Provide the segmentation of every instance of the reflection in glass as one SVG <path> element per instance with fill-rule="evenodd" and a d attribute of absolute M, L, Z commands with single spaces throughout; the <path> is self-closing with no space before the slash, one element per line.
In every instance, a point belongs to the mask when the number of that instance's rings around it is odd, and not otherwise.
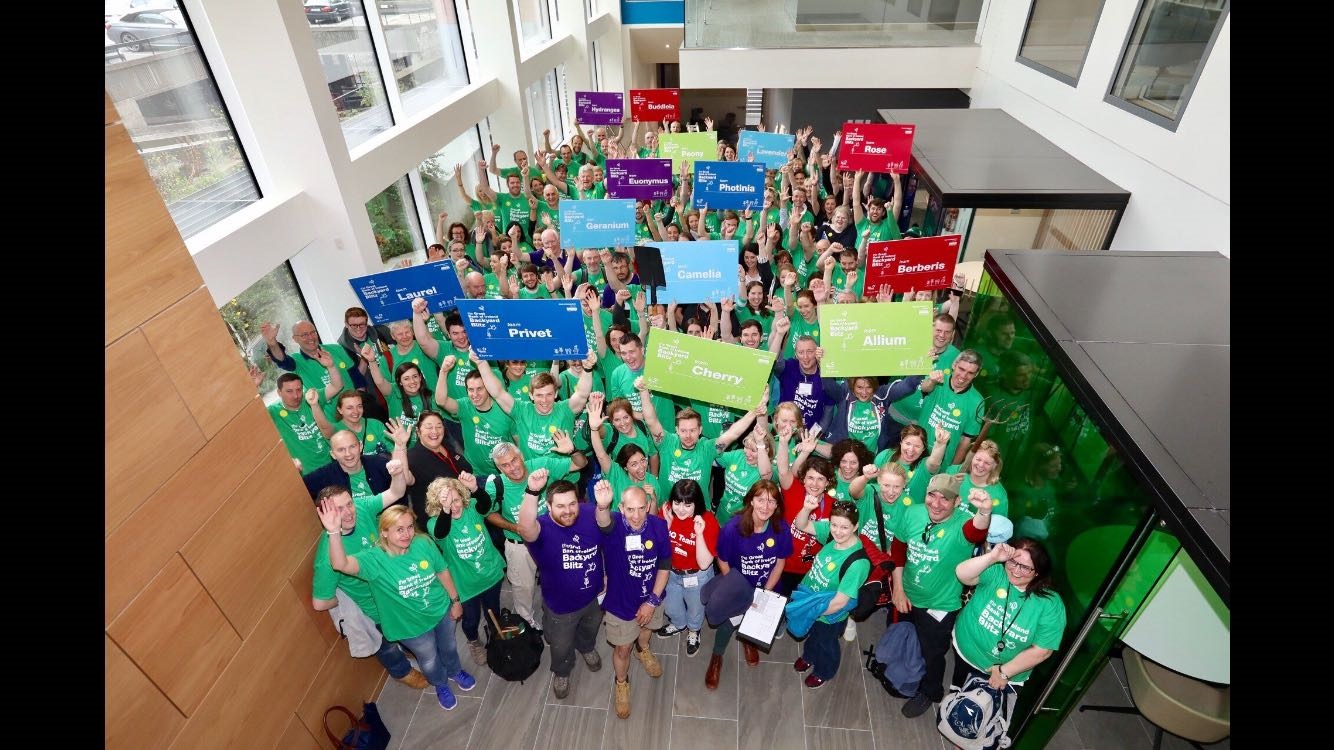
<path fill-rule="evenodd" d="M 1093 35 L 1104 0 L 1035 0 L 1021 46 L 1020 56 L 1069 78 L 1072 82 L 1078 80 L 1087 51 Z"/>
<path fill-rule="evenodd" d="M 182 237 L 188 238 L 261 197 L 210 71 L 184 12 L 167 0 L 150 9 L 132 9 L 107 16 L 104 72 L 105 88 Z"/>
<path fill-rule="evenodd" d="M 406 174 L 368 202 L 366 207 L 381 258 L 387 270 L 416 252 L 424 256 L 425 248 L 422 230 Z"/>
<path fill-rule="evenodd" d="M 307 15 L 308 20 L 326 82 L 348 147 L 352 148 L 394 125 L 383 80 L 375 55 L 370 33 L 361 2 L 352 2 L 354 14 L 347 19 L 319 22 Z"/>
<path fill-rule="evenodd" d="M 458 18 L 453 0 L 377 0 L 380 20 L 391 60 L 397 88 L 402 97 L 404 111 L 409 115 L 440 102 L 450 93 L 467 85 L 469 81 Z"/>
<path fill-rule="evenodd" d="M 266 345 L 260 329 L 263 322 L 275 322 L 280 328 L 280 340 L 289 340 L 292 328 L 297 323 L 311 318 L 289 264 L 284 262 L 221 307 L 219 312 L 241 356 L 249 363 L 258 367 L 263 376 L 259 389 L 267 405 L 277 402 L 276 379 L 282 373 L 265 354 Z"/>
<path fill-rule="evenodd" d="M 1216 32 L 1229 8 L 1228 0 L 1200 0 L 1192 4 L 1162 0 L 1144 0 L 1110 95 L 1165 119 L 1176 120 L 1202 66 L 1206 48 Z"/>
<path fill-rule="evenodd" d="M 548 0 L 513 0 L 516 11 L 516 21 L 518 25 L 522 48 L 530 51 L 540 46 L 545 42 L 552 39 L 552 27 Z"/>
<path fill-rule="evenodd" d="M 474 193 L 478 182 L 485 178 L 478 168 L 478 162 L 483 158 L 480 138 L 475 127 L 468 130 L 422 163 L 418 169 L 432 221 L 438 223 L 442 213 L 447 214 L 445 232 L 435 232 L 432 236 L 432 242 L 443 242 L 441 234 L 448 234 L 448 226 L 458 222 L 470 229 L 473 223 L 473 208 L 459 189 L 458 179 L 461 178 L 464 188 L 470 195 Z M 424 253 L 419 259 L 415 258 L 414 263 L 424 261 Z"/>

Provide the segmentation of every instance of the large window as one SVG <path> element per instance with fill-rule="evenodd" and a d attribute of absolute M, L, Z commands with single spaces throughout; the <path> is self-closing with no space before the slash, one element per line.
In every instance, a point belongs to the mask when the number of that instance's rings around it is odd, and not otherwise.
<path fill-rule="evenodd" d="M 566 131 L 564 110 L 561 100 L 560 76 L 557 69 L 553 69 L 528 87 L 526 91 L 530 116 L 532 143 L 543 144 L 543 130 L 550 130 L 553 147 L 563 139 Z"/>
<path fill-rule="evenodd" d="M 410 115 L 444 99 L 446 95 L 467 85 L 469 81 L 458 17 L 453 0 L 376 0 L 378 12 L 390 58 L 397 89 L 401 95 L 404 112 Z"/>
<path fill-rule="evenodd" d="M 1229 0 L 1190 0 L 1186 3 L 1166 0 L 1143 0 L 1127 41 L 1120 67 L 1106 99 L 1174 131 L 1187 104 L 1209 50 L 1229 9 Z"/>
<path fill-rule="evenodd" d="M 369 201 L 366 206 L 381 259 L 387 269 L 414 257 L 424 257 L 425 248 L 422 229 L 408 179 L 406 174 Z"/>
<path fill-rule="evenodd" d="M 460 183 L 469 196 L 476 197 L 478 182 L 485 177 L 478 169 L 478 163 L 483 157 L 482 142 L 478 129 L 474 126 L 435 154 L 423 161 L 418 170 L 432 226 L 428 232 L 430 242 L 440 241 L 434 226 L 442 213 L 447 214 L 446 231 L 449 223 L 459 222 L 472 226 L 472 209 L 460 191 Z"/>
<path fill-rule="evenodd" d="M 366 18 L 360 0 L 321 6 L 315 3 L 306 4 L 306 16 L 346 143 L 351 148 L 392 127 L 393 123 L 383 79 L 377 60 Z M 325 12 L 326 7 L 334 10 Z"/>
<path fill-rule="evenodd" d="M 1027 25 L 1019 52 L 1019 60 L 1072 85 L 1076 85 L 1103 6 L 1103 0 L 1033 0 Z"/>
<path fill-rule="evenodd" d="M 590 58 L 591 70 L 591 79 L 593 83 L 593 90 L 598 91 L 603 91 L 603 76 L 601 55 L 597 40 L 591 43 L 591 54 Z"/>
<path fill-rule="evenodd" d="M 552 25 L 550 9 L 548 5 L 548 0 L 513 0 L 521 42 L 521 47 L 526 51 L 531 51 L 543 45 L 552 38 Z"/>
<path fill-rule="evenodd" d="M 170 0 L 154 3 L 154 9 L 130 8 L 106 16 L 104 85 L 182 237 L 189 237 L 262 197 L 241 148 L 224 104 L 185 13 Z"/>
<path fill-rule="evenodd" d="M 263 377 L 259 387 L 266 404 L 277 403 L 276 380 L 283 372 L 265 355 L 266 345 L 261 330 L 263 322 L 276 323 L 280 329 L 279 340 L 292 352 L 291 332 L 296 323 L 310 320 L 311 316 L 288 263 L 284 262 L 220 308 L 220 313 L 243 359 L 250 365 L 256 366 Z"/>

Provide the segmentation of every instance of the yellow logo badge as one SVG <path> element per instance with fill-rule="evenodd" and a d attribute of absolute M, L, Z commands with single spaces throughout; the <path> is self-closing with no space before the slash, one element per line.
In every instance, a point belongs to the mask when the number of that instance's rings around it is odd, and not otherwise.
<path fill-rule="evenodd" d="M 557 427 L 554 425 L 549 425 L 548 429 L 549 433 L 553 434 L 557 431 Z"/>
<path fill-rule="evenodd" d="M 427 560 L 422 560 L 418 562 L 418 567 L 423 570 L 429 569 L 429 564 Z"/>
<path fill-rule="evenodd" d="M 834 562 L 831 561 L 826 564 L 826 569 L 829 571 L 833 571 L 836 567 Z"/>
<path fill-rule="evenodd" d="M 955 417 L 959 417 L 961 414 L 961 410 L 956 408 L 952 410 L 951 414 Z"/>
<path fill-rule="evenodd" d="M 652 540 L 646 540 L 643 545 L 645 550 L 651 550 L 654 545 Z"/>
<path fill-rule="evenodd" d="M 285 409 L 281 409 L 279 412 L 279 416 L 284 418 L 288 416 L 289 412 Z"/>
<path fill-rule="evenodd" d="M 346 363 L 344 362 L 340 362 L 339 365 L 340 369 L 346 369 Z"/>
<path fill-rule="evenodd" d="M 1008 591 L 1006 589 L 1002 589 L 998 588 L 995 593 L 997 598 L 1001 599 L 1005 599 L 1008 595 Z"/>
<path fill-rule="evenodd" d="M 474 415 L 472 418 L 472 422 L 475 424 L 479 424 L 481 420 L 478 416 Z"/>
<path fill-rule="evenodd" d="M 729 470 L 733 473 L 737 471 L 737 464 L 731 464 L 729 468 Z"/>
<path fill-rule="evenodd" d="M 368 434 L 366 438 L 366 440 L 368 443 L 372 442 L 376 440 L 376 436 L 372 434 Z"/>
<path fill-rule="evenodd" d="M 913 500 L 909 497 L 904 497 L 903 500 L 903 504 L 904 506 L 908 506 L 912 504 Z"/>
<path fill-rule="evenodd" d="M 940 529 L 936 534 L 937 538 L 942 538 L 946 535 L 944 534 L 946 533 L 944 529 Z"/>
<path fill-rule="evenodd" d="M 681 449 L 677 449 L 673 452 L 674 457 L 681 457 L 682 453 Z"/>
<path fill-rule="evenodd" d="M 484 529 L 483 528 L 481 524 L 475 524 L 474 526 L 476 531 L 480 532 Z"/>
<path fill-rule="evenodd" d="M 775 543 L 774 539 L 772 538 L 768 538 L 765 542 L 765 546 L 769 547 L 773 547 Z"/>

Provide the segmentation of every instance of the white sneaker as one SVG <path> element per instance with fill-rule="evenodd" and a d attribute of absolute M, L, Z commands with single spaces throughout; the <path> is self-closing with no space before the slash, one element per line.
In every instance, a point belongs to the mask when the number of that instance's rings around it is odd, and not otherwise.
<path fill-rule="evenodd" d="M 843 633 L 843 638 L 845 641 L 852 642 L 856 640 L 857 632 L 856 623 L 849 617 Z"/>

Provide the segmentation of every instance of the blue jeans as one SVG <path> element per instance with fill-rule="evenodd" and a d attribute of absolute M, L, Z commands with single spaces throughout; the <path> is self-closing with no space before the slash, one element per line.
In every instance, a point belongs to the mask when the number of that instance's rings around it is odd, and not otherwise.
<path fill-rule="evenodd" d="M 448 678 L 457 676 L 462 669 L 455 643 L 455 622 L 446 613 L 435 627 L 417 636 L 399 641 L 416 656 L 420 670 L 431 684 L 436 686 L 447 685 Z"/>
<path fill-rule="evenodd" d="M 397 643 L 382 637 L 382 642 L 375 656 L 394 679 L 400 679 L 408 675 L 412 668 L 402 649 Z M 376 625 L 383 637 L 383 632 L 378 624 Z"/>
<path fill-rule="evenodd" d="M 498 618 L 500 613 L 500 594 L 503 577 L 494 586 L 462 602 L 463 612 L 461 623 L 463 632 L 468 641 L 477 641 L 479 637 L 479 624 L 485 610 L 489 609 L 495 612 Z"/>
<path fill-rule="evenodd" d="M 846 625 L 846 618 L 833 625 L 816 620 L 813 624 L 803 645 L 801 658 L 813 665 L 813 673 L 823 680 L 830 680 L 836 675 L 840 665 L 841 653 L 839 638 Z"/>
<path fill-rule="evenodd" d="M 672 625 L 695 631 L 701 630 L 705 617 L 705 609 L 700 599 L 701 587 L 715 576 L 711 566 L 689 576 L 683 576 L 673 571 L 669 573 L 668 584 L 663 596 L 666 616 Z M 687 588 L 683 582 L 687 577 L 695 577 L 697 585 Z"/>

